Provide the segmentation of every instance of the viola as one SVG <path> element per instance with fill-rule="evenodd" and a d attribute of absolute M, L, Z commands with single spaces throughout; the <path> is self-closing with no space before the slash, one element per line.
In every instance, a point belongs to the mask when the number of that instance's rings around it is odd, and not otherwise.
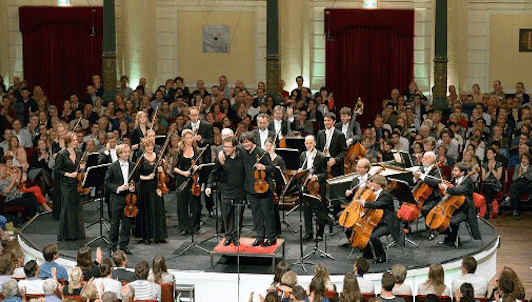
<path fill-rule="evenodd" d="M 448 194 L 427 214 L 426 221 L 426 225 L 431 229 L 436 230 L 440 233 L 444 231 L 448 228 L 454 212 L 457 209 L 462 206 L 465 201 L 465 195 L 452 195 Z M 475 168 L 467 176 L 462 179 L 462 181 L 466 179 L 466 177 L 470 177 L 480 171 L 479 167 Z"/>
<path fill-rule="evenodd" d="M 267 192 L 269 188 L 269 184 L 266 180 L 266 171 L 262 170 L 255 170 L 254 172 L 254 176 L 255 180 L 254 187 L 255 191 L 260 194 Z"/>
<path fill-rule="evenodd" d="M 320 184 L 317 182 L 319 181 L 308 181 L 306 187 L 309 194 L 314 196 L 321 200 L 321 197 L 319 193 L 320 189 Z"/>
<path fill-rule="evenodd" d="M 191 192 L 193 196 L 200 196 L 201 194 L 201 187 L 198 182 L 199 177 L 197 173 L 193 173 L 195 174 L 192 177 L 192 183 Z M 194 161 L 193 159 L 191 165 L 194 165 Z"/>
<path fill-rule="evenodd" d="M 138 208 L 136 207 L 137 201 L 137 197 L 135 193 L 133 192 L 128 192 L 126 195 L 126 205 L 124 209 L 124 215 L 127 217 L 132 218 L 137 216 L 138 212 Z"/>

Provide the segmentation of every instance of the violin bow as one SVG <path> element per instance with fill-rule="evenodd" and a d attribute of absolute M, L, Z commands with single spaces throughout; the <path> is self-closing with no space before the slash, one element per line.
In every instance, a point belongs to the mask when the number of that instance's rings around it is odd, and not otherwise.
<path fill-rule="evenodd" d="M 157 106 L 153 116 L 150 130 L 153 130 L 154 125 L 156 117 L 159 107 L 160 106 Z"/>
<path fill-rule="evenodd" d="M 73 132 L 76 132 L 76 129 L 80 122 L 83 116 L 81 116 L 76 123 L 73 129 Z"/>

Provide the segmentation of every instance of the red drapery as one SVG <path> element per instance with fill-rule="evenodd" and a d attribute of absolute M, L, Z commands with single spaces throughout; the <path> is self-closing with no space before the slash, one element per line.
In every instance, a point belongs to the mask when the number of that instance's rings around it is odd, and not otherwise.
<path fill-rule="evenodd" d="M 102 47 L 103 9 L 99 7 L 74 7 L 70 8 L 48 7 L 33 7 L 19 7 L 20 29 L 23 41 L 23 57 L 24 77 L 30 87 L 37 85 L 42 86 L 51 104 L 56 105 L 61 110 L 63 100 L 68 99 L 70 93 L 77 93 L 81 100 L 85 93 L 85 87 L 91 83 L 92 75 L 101 75 L 102 69 Z M 90 36 L 94 25 L 96 36 Z"/>
<path fill-rule="evenodd" d="M 373 122 L 374 116 L 382 111 L 382 100 L 389 98 L 391 89 L 397 88 L 401 91 L 405 91 L 409 81 L 413 79 L 413 52 L 414 10 L 373 10 L 351 9 L 326 9 L 325 14 L 325 30 L 328 38 L 326 42 L 326 83 L 329 90 L 334 92 L 335 103 L 338 109 L 344 106 L 353 108 L 357 97 L 361 97 L 365 105 L 365 113 L 358 118 L 362 126 Z"/>

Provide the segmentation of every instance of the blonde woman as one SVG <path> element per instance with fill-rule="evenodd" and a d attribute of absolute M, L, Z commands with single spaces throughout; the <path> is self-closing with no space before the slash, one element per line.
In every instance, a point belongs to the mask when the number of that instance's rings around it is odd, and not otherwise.
<path fill-rule="evenodd" d="M 396 282 L 393 288 L 392 293 L 395 295 L 412 295 L 412 290 L 409 284 L 403 284 L 407 274 L 407 272 L 406 268 L 404 265 L 400 264 L 396 264 L 392 266 L 391 274 L 395 277 L 396 281 Z"/>
<path fill-rule="evenodd" d="M 424 295 L 433 294 L 439 296 L 450 296 L 450 290 L 444 283 L 444 271 L 442 265 L 438 263 L 439 264 L 432 264 L 429 269 L 428 278 L 424 283 L 420 284 L 417 291 L 418 295 Z"/>

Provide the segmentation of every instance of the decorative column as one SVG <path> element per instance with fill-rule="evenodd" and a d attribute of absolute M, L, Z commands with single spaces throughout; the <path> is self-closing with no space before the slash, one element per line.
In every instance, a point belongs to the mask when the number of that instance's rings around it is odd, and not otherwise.
<path fill-rule="evenodd" d="M 279 40 L 279 19 L 278 0 L 267 0 L 267 49 L 266 57 L 267 67 L 266 73 L 267 77 L 266 86 L 266 94 L 276 97 L 279 91 L 280 67 Z"/>
<path fill-rule="evenodd" d="M 103 5 L 103 61 L 103 67 L 102 69 L 104 85 L 104 95 L 103 97 L 104 101 L 108 101 L 113 100 L 116 94 L 117 90 L 116 51 L 116 40 L 115 17 L 115 0 L 104 0 Z"/>
<path fill-rule="evenodd" d="M 436 0 L 435 43 L 434 74 L 435 82 L 434 81 L 433 102 L 433 109 L 442 110 L 446 115 L 450 110 L 446 99 L 447 83 L 447 64 L 448 60 L 447 55 L 447 0 Z"/>

